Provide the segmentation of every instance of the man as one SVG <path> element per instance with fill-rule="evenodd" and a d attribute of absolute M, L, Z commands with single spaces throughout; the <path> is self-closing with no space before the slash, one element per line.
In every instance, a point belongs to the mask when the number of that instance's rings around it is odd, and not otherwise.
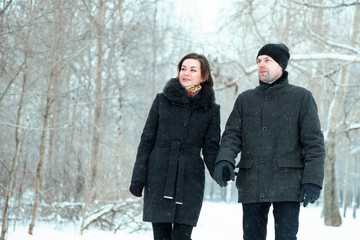
<path fill-rule="evenodd" d="M 295 240 L 297 234 L 300 205 L 302 201 L 304 208 L 309 202 L 313 203 L 319 198 L 324 175 L 324 161 L 325 153 L 323 136 L 317 111 L 317 107 L 311 92 L 303 88 L 288 83 L 288 74 L 285 70 L 290 56 L 288 49 L 284 43 L 275 44 L 271 43 L 263 46 L 259 51 L 256 59 L 259 79 L 259 85 L 254 89 L 248 90 L 240 94 L 237 99 L 228 120 L 223 134 L 214 172 L 214 179 L 222 187 L 227 186 L 227 181 L 235 179 L 234 169 L 236 156 L 241 152 L 241 158 L 236 167 L 240 169 L 237 175 L 236 184 L 238 191 L 238 202 L 242 202 L 243 210 L 243 224 L 244 240 L 265 240 L 269 208 L 272 204 L 275 224 L 275 240 Z"/>

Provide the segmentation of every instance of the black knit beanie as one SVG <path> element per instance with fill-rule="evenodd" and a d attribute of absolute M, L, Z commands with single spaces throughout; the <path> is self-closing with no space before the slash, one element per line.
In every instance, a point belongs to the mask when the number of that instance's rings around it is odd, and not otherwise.
<path fill-rule="evenodd" d="M 256 58 L 261 55 L 267 55 L 274 59 L 282 68 L 284 72 L 286 68 L 290 57 L 290 56 L 288 47 L 283 43 L 276 43 L 278 44 L 273 43 L 269 43 L 269 44 L 264 45 L 259 51 Z"/>

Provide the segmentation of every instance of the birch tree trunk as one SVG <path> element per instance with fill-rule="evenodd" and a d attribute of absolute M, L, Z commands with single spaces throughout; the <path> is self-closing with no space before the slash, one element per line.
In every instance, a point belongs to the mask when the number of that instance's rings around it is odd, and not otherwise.
<path fill-rule="evenodd" d="M 33 230 L 36 223 L 39 203 L 40 199 L 41 177 L 41 172 L 45 158 L 46 151 L 48 142 L 47 141 L 48 136 L 49 118 L 50 114 L 51 106 L 55 99 L 52 96 L 52 86 L 54 81 L 56 81 L 57 74 L 56 59 L 56 52 L 58 41 L 59 32 L 58 30 L 57 21 L 55 21 L 54 26 L 56 30 L 55 32 L 55 36 L 53 36 L 53 41 L 51 55 L 51 65 L 50 72 L 49 81 L 47 89 L 46 98 L 45 111 L 43 117 L 43 126 L 41 138 L 40 151 L 40 158 L 37 166 L 35 182 L 35 192 L 33 210 L 31 223 L 30 223 L 28 232 L 31 236 L 33 234 Z M 56 15 L 53 17 L 61 19 L 62 12 L 60 7 L 59 10 L 55 10 L 54 13 Z"/>
<path fill-rule="evenodd" d="M 328 118 L 328 131 L 325 137 L 325 146 L 326 150 L 325 165 L 324 195 L 324 204 L 323 209 L 324 219 L 325 225 L 330 226 L 340 226 L 342 222 L 339 210 L 338 196 L 337 192 L 336 183 L 336 159 L 335 155 L 336 145 L 336 136 L 337 126 L 340 120 L 340 111 L 345 99 L 346 89 L 345 87 L 341 87 L 340 85 L 346 85 L 348 81 L 349 75 L 349 70 L 347 65 L 342 71 L 339 78 L 338 85 L 334 88 L 335 95 L 330 105 L 329 113 Z"/>
<path fill-rule="evenodd" d="M 101 123 L 100 122 L 101 118 L 102 106 L 102 87 L 103 57 L 103 29 L 105 21 L 105 13 L 104 8 L 103 1 L 100 1 L 98 6 L 99 10 L 99 15 L 97 23 L 97 68 L 95 84 L 95 110 L 94 114 L 93 137 L 92 145 L 91 162 L 91 183 L 90 185 L 92 190 L 93 185 L 94 186 L 97 179 L 97 174 L 99 163 L 100 158 L 99 157 L 99 145 L 101 134 L 100 127 Z M 96 190 L 92 198 L 96 198 Z"/>
<path fill-rule="evenodd" d="M 324 87 L 324 80 L 322 79 L 318 79 L 314 80 L 314 78 L 312 78 L 313 80 L 309 82 L 309 87 L 312 93 L 317 104 L 317 106 L 319 110 L 319 112 L 325 112 L 321 110 L 324 108 L 321 104 L 322 103 L 321 98 L 322 95 L 327 95 L 326 90 Z M 314 28 L 319 36 L 326 36 L 326 33 L 322 27 L 324 20 L 323 22 L 324 17 L 324 13 L 322 8 L 317 8 L 313 10 L 313 16 L 312 16 Z M 311 73 L 313 77 L 319 76 L 324 69 L 324 65 L 322 61 L 316 61 L 310 65 L 313 65 Z M 316 45 L 316 51 L 320 52 L 324 52 L 324 44 L 320 42 L 314 43 L 315 47 Z M 321 0 L 317 0 L 313 3 L 320 4 L 321 4 Z M 319 116 L 322 121 L 321 117 L 323 116 Z"/>
<path fill-rule="evenodd" d="M 153 23 L 152 26 L 153 27 L 152 34 L 152 75 L 151 73 L 152 79 L 152 87 L 151 102 L 154 97 L 156 93 L 156 73 L 157 55 L 157 43 L 158 45 L 157 38 L 157 0 L 155 0 L 154 3 Z"/>
<path fill-rule="evenodd" d="M 359 178 L 355 178 L 355 182 L 353 185 L 353 196 L 352 205 L 353 203 L 352 216 L 355 220 L 357 216 L 357 210 L 360 205 L 359 186 Z M 360 172 L 356 170 L 360 170 L 359 163 L 359 158 L 360 160 L 359 156 L 358 158 L 355 158 L 354 165 L 355 172 L 359 173 L 357 172 Z"/>
<path fill-rule="evenodd" d="M 24 161 L 22 175 L 18 185 L 19 185 L 19 189 L 18 191 L 16 211 L 15 218 L 17 220 L 19 215 L 21 211 L 20 209 L 22 201 L 22 197 L 24 185 L 26 173 L 27 171 L 27 157 L 26 155 L 22 157 L 25 159 Z M 13 231 L 15 231 L 16 227 L 16 220 L 13 226 Z"/>
<path fill-rule="evenodd" d="M 342 222 L 339 211 L 339 207 L 338 200 L 336 184 L 335 163 L 336 134 L 334 130 L 331 130 L 328 135 L 325 144 L 326 151 L 325 166 L 324 194 L 324 202 L 323 209 L 324 219 L 325 225 L 330 226 L 340 226 Z M 331 111 L 331 114 L 335 114 L 336 111 Z"/>
<path fill-rule="evenodd" d="M 115 78 L 118 79 L 117 84 L 117 88 L 119 92 L 118 103 L 118 109 L 116 117 L 117 126 L 116 131 L 114 153 L 116 159 L 120 160 L 117 161 L 118 167 L 113 169 L 117 172 L 119 168 L 121 172 L 114 173 L 114 176 L 116 176 L 116 182 L 120 182 L 120 186 L 122 184 L 121 182 L 123 174 L 121 174 L 127 170 L 126 163 L 123 159 L 125 158 L 122 155 L 122 140 L 123 142 L 122 133 L 123 111 L 123 92 L 125 84 L 125 61 L 124 26 L 124 19 L 123 15 L 124 15 L 123 3 L 124 2 L 120 1 L 118 7 L 117 5 L 119 22 L 118 26 L 112 26 L 119 29 L 119 37 L 118 35 L 119 43 L 120 58 L 118 67 L 115 68 L 115 74 L 116 74 Z M 120 200 L 122 197 L 120 194 Z M 116 47 L 115 44 L 114 42 L 114 47 Z"/>
<path fill-rule="evenodd" d="M 9 205 L 9 201 L 10 201 L 13 184 L 15 172 L 18 163 L 20 148 L 20 143 L 21 143 L 19 135 L 20 135 L 20 127 L 15 127 L 15 151 L 13 159 L 13 164 L 9 174 L 9 179 L 8 184 L 6 190 L 6 195 L 4 205 L 4 209 L 2 219 L 2 223 L 1 240 L 4 240 L 7 230 L 7 217 Z M 31 28 L 29 26 L 26 39 L 26 47 L 24 59 L 24 66 L 23 64 L 24 69 L 22 86 L 22 90 L 18 106 L 16 126 L 21 126 L 20 125 L 22 114 L 24 94 L 27 80 L 28 78 L 28 68 L 27 64 L 29 48 L 29 40 L 31 32 Z"/>
<path fill-rule="evenodd" d="M 50 80 L 47 91 L 47 96 L 46 100 L 45 113 L 43 119 L 44 120 L 41 140 L 40 151 L 40 158 L 37 167 L 36 174 L 35 191 L 35 195 L 33 208 L 32 219 L 29 228 L 28 232 L 31 236 L 33 234 L 33 230 L 36 222 L 37 216 L 38 207 L 40 199 L 41 177 L 41 172 L 45 157 L 46 148 L 47 142 L 48 124 L 49 118 L 49 114 L 53 100 L 50 96 L 51 86 L 53 76 L 53 72 L 52 71 L 50 78 Z"/>
<path fill-rule="evenodd" d="M 346 157 L 345 162 L 346 160 L 345 167 L 345 177 L 344 181 L 343 200 L 343 217 L 346 217 L 346 213 L 348 205 L 348 200 L 349 182 L 349 175 L 350 157 L 351 145 L 352 141 L 351 140 L 350 133 L 346 131 L 346 135 L 349 142 L 346 147 Z"/>
<path fill-rule="evenodd" d="M 325 171 L 324 198 L 324 204 L 323 208 L 324 218 L 325 225 L 330 226 L 340 226 L 342 222 L 339 210 L 339 206 L 336 185 L 335 158 L 336 140 L 336 136 L 337 126 L 339 122 L 341 114 L 340 113 L 341 108 L 344 103 L 345 96 L 346 92 L 346 88 L 341 86 L 346 86 L 349 80 L 349 76 L 350 66 L 345 66 L 342 71 L 339 78 L 338 85 L 334 88 L 335 95 L 330 105 L 329 113 L 328 118 L 328 132 L 325 144 L 326 148 Z M 356 6 L 354 17 L 353 26 L 353 34 L 350 43 L 354 45 L 359 34 L 360 6 Z"/>
<path fill-rule="evenodd" d="M 102 0 L 100 0 L 98 4 L 97 9 L 98 14 L 97 18 L 92 18 L 95 24 L 96 28 L 97 37 L 96 41 L 97 51 L 97 60 L 95 86 L 95 90 L 94 94 L 95 98 L 95 105 L 93 125 L 91 153 L 91 160 L 90 165 L 91 173 L 90 178 L 87 182 L 86 192 L 84 202 L 84 207 L 82 213 L 81 234 L 83 234 L 84 229 L 84 225 L 86 218 L 86 213 L 89 205 L 92 201 L 96 199 L 97 195 L 96 183 L 97 179 L 97 175 L 100 157 L 99 158 L 100 146 L 99 146 L 101 135 L 100 127 L 101 123 L 102 99 L 102 85 L 103 59 L 104 55 L 103 48 L 103 36 L 104 32 L 103 29 L 105 22 L 105 11 L 104 4 Z"/>

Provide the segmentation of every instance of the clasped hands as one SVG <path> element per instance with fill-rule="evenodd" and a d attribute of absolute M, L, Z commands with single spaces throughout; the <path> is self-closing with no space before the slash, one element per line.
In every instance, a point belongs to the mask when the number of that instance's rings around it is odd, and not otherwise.
<path fill-rule="evenodd" d="M 218 162 L 215 167 L 213 174 L 213 177 L 216 182 L 216 183 L 220 185 L 220 187 L 225 187 L 227 186 L 227 182 L 230 180 L 234 181 L 235 179 L 235 174 L 233 165 L 229 162 L 224 160 L 219 162 Z"/>

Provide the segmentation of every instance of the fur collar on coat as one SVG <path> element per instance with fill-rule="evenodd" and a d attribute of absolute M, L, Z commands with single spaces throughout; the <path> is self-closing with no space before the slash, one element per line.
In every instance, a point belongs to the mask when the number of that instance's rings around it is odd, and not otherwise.
<path fill-rule="evenodd" d="M 212 106 L 215 102 L 215 94 L 213 89 L 207 86 L 203 85 L 202 88 L 198 94 L 194 96 L 190 96 L 186 91 L 177 78 L 173 78 L 168 81 L 163 90 L 164 96 L 172 102 L 181 105 L 189 106 L 189 107 L 197 109 L 200 108 L 204 108 L 206 109 Z"/>

